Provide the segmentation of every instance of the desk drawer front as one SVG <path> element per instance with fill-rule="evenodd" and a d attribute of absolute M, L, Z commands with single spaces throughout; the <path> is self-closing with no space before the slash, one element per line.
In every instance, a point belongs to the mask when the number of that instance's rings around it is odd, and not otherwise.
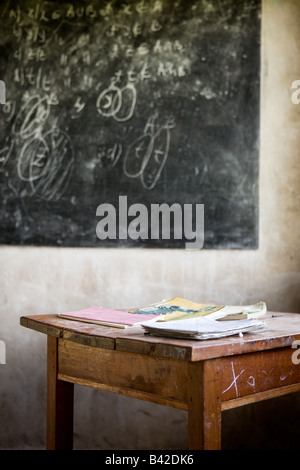
<path fill-rule="evenodd" d="M 188 367 L 186 362 L 170 358 L 159 358 L 133 353 L 86 346 L 81 344 L 61 339 L 59 343 L 59 354 L 58 379 L 95 387 L 100 389 L 124 394 L 135 398 L 139 398 L 184 409 L 187 398 L 186 375 Z"/>

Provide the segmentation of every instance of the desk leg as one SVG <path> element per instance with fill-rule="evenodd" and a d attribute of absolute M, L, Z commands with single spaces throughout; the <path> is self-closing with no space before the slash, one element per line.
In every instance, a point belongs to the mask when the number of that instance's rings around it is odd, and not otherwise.
<path fill-rule="evenodd" d="M 207 361 L 192 363 L 190 365 L 189 387 L 188 402 L 188 444 L 190 450 L 221 450 L 221 412 L 220 389 L 220 372 L 217 367 L 217 360 L 207 360 Z"/>
<path fill-rule="evenodd" d="M 73 418 L 74 384 L 58 380 L 58 338 L 48 335 L 47 352 L 47 450 L 72 450 L 73 444 Z"/>

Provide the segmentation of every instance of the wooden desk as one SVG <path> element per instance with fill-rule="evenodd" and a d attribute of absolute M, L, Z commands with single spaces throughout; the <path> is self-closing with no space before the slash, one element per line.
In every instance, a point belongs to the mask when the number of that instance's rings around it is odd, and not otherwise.
<path fill-rule="evenodd" d="M 146 336 L 141 327 L 123 330 L 61 319 L 54 315 L 21 317 L 21 325 L 46 334 L 48 339 L 47 374 L 47 449 L 71 449 L 73 442 L 73 384 L 80 384 L 186 410 L 188 414 L 188 449 L 221 449 L 221 411 L 300 390 L 300 364 L 293 360 L 296 351 L 294 342 L 300 339 L 300 316 L 296 314 L 268 313 L 265 319 L 269 329 L 250 334 L 206 341 L 194 341 Z"/>

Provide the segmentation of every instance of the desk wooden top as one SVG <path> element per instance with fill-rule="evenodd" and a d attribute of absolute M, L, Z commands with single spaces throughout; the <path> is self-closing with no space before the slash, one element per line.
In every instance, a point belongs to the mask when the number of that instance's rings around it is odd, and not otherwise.
<path fill-rule="evenodd" d="M 42 333 L 82 344 L 88 346 L 132 352 L 149 355 L 167 357 L 191 361 L 198 361 L 213 358 L 266 350 L 284 347 L 290 347 L 295 340 L 300 340 L 300 314 L 268 312 L 262 319 L 267 325 L 268 329 L 250 333 L 245 333 L 243 337 L 235 336 L 210 340 L 189 340 L 152 336 L 144 333 L 143 327 L 135 327 L 124 329 L 107 327 L 60 318 L 56 315 L 46 315 L 24 316 L 20 318 L 20 325 Z"/>

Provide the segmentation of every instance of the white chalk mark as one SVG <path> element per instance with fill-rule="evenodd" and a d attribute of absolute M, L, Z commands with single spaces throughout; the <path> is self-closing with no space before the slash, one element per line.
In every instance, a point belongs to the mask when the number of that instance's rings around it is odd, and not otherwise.
<path fill-rule="evenodd" d="M 273 368 L 271 368 L 270 371 L 266 372 L 268 371 L 263 370 L 262 373 L 266 375 L 265 382 L 265 383 L 268 382 L 272 381 L 272 376 Z"/>
<path fill-rule="evenodd" d="M 245 371 L 246 370 L 243 370 L 236 376 L 233 363 L 232 361 L 231 363 L 232 372 L 233 376 L 233 380 L 232 382 L 227 389 L 222 392 L 222 394 L 226 393 L 229 390 L 234 386 L 236 394 L 236 397 L 238 397 L 238 393 L 237 380 Z"/>
<path fill-rule="evenodd" d="M 157 124 L 158 114 L 155 113 L 149 117 L 145 126 L 143 134 L 134 141 L 129 147 L 123 161 L 123 170 L 125 175 L 132 178 L 140 178 L 142 186 L 148 190 L 152 190 L 155 186 L 159 178 L 168 158 L 170 146 L 170 129 L 175 127 L 174 117 L 170 116 L 166 119 L 166 122 L 162 125 Z"/>
<path fill-rule="evenodd" d="M 36 194 L 46 200 L 58 200 L 64 192 L 68 184 L 73 167 L 74 160 L 73 147 L 67 134 L 58 128 L 54 128 L 43 136 L 35 137 L 26 142 L 23 146 L 19 155 L 17 165 L 18 176 L 21 180 L 29 182 L 33 194 Z"/>
<path fill-rule="evenodd" d="M 255 386 L 255 378 L 252 376 L 250 376 L 247 381 L 248 384 L 253 387 Z"/>
<path fill-rule="evenodd" d="M 10 144 L 1 149 L 0 150 L 0 172 L 3 171 L 4 168 L 11 155 L 14 145 L 14 141 L 13 138 L 10 142 Z"/>
<path fill-rule="evenodd" d="M 50 111 L 50 107 L 47 97 L 42 98 L 38 95 L 33 95 L 23 106 L 18 114 L 14 123 L 12 127 L 12 131 L 15 135 L 25 139 L 36 135 L 46 121 L 49 115 Z"/>
<path fill-rule="evenodd" d="M 99 95 L 96 102 L 96 106 L 98 113 L 104 117 L 111 117 L 119 122 L 124 122 L 129 120 L 133 115 L 135 109 L 137 98 L 137 94 L 136 89 L 133 83 L 128 83 L 124 86 L 120 87 L 115 84 L 115 80 L 112 81 L 108 88 L 105 88 Z"/>

